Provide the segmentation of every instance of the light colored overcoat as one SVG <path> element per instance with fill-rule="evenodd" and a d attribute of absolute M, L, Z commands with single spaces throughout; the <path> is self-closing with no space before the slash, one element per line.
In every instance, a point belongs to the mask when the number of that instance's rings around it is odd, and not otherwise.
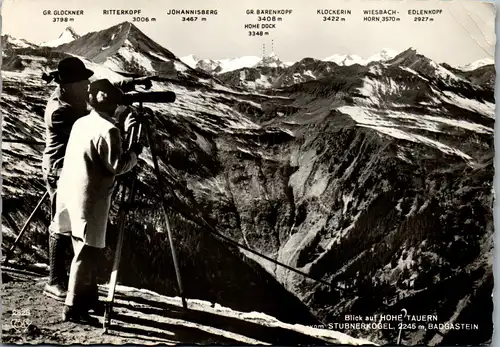
<path fill-rule="evenodd" d="M 56 214 L 52 227 L 60 233 L 66 233 L 70 230 L 72 235 L 82 239 L 86 245 L 99 248 L 104 248 L 108 216 L 110 208 L 113 185 L 116 176 L 128 172 L 137 164 L 137 155 L 133 152 L 123 152 L 120 130 L 113 123 L 113 119 L 94 110 L 90 114 L 81 118 L 74 123 L 67 147 L 62 171 L 58 184 L 56 203 Z"/>

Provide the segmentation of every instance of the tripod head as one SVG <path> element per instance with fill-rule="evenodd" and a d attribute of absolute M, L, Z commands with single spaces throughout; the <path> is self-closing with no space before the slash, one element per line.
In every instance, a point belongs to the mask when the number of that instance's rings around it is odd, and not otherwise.
<path fill-rule="evenodd" d="M 118 109 L 122 109 L 125 107 L 130 107 L 135 111 L 134 115 L 138 123 L 135 127 L 139 129 L 137 134 L 133 128 L 132 131 L 129 135 L 129 148 L 135 143 L 141 143 L 141 131 L 144 123 L 149 121 L 150 116 L 154 116 L 154 111 L 147 107 L 142 106 L 145 103 L 173 103 L 176 99 L 176 93 L 169 91 L 158 91 L 154 92 L 140 92 L 123 94 L 119 103 Z"/>
<path fill-rule="evenodd" d="M 147 115 L 154 115 L 154 112 L 149 108 L 143 106 L 144 103 L 171 103 L 175 102 L 176 98 L 176 94 L 171 91 L 158 91 L 154 92 L 149 92 L 131 93 L 123 94 L 123 97 L 119 105 L 132 106 L 136 112 L 136 116 L 139 122 L 146 121 Z M 137 106 L 133 104 L 138 104 Z"/>

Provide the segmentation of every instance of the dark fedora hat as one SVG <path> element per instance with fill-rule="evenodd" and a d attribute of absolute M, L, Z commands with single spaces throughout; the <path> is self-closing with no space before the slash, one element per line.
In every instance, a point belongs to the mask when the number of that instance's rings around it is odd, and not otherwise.
<path fill-rule="evenodd" d="M 58 67 L 57 73 L 55 77 L 55 81 L 61 84 L 78 82 L 79 81 L 89 79 L 94 73 L 94 72 L 86 68 L 83 62 L 79 58 L 75 57 L 69 57 L 65 58 L 59 62 Z"/>

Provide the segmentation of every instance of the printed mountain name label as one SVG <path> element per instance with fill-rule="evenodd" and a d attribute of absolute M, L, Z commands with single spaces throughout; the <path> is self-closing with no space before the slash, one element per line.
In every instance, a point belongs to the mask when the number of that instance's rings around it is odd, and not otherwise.
<path fill-rule="evenodd" d="M 416 9 L 411 9 L 407 11 L 409 15 L 425 15 L 438 14 L 442 14 L 443 11 L 439 9 L 428 10 Z"/>
<path fill-rule="evenodd" d="M 259 22 L 282 22 L 284 18 L 278 15 L 287 15 L 292 14 L 293 10 L 291 9 L 247 9 L 246 12 L 247 15 L 257 15 L 256 20 Z M 276 24 L 272 23 L 255 23 L 250 23 L 248 24 L 244 24 L 244 29 L 277 29 Z M 269 35 L 269 31 L 248 31 L 248 36 L 265 36 Z"/>
<path fill-rule="evenodd" d="M 389 10 L 381 10 L 377 9 L 375 10 L 371 9 L 369 10 L 363 10 L 363 14 L 368 15 L 394 15 L 398 14 L 398 11 L 396 10 L 391 9 Z"/>
<path fill-rule="evenodd" d="M 251 9 L 246 9 L 246 14 L 266 15 L 288 14 L 292 14 L 292 9 L 285 9 L 269 10 L 255 9 L 257 10 Z"/>
<path fill-rule="evenodd" d="M 318 9 L 317 12 L 318 15 L 351 15 L 352 13 L 352 11 L 350 10 L 338 9 Z"/>
<path fill-rule="evenodd" d="M 136 15 L 141 14 L 141 10 L 139 9 L 129 9 L 125 10 L 121 9 L 113 9 L 109 10 L 103 10 L 103 15 Z"/>
<path fill-rule="evenodd" d="M 265 28 L 270 29 L 276 28 L 276 25 L 274 24 L 245 24 L 244 27 L 246 29 L 267 29 Z"/>
<path fill-rule="evenodd" d="M 171 9 L 167 11 L 166 15 L 217 15 L 219 10 L 215 9 L 197 9 L 185 10 Z"/>
<path fill-rule="evenodd" d="M 84 10 L 43 10 L 43 15 L 47 15 L 64 16 L 82 15 L 84 14 Z"/>

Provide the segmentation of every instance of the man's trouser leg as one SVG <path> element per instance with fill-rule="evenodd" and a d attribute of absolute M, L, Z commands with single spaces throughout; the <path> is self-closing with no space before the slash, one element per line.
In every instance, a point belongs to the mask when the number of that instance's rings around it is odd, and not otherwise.
<path fill-rule="evenodd" d="M 68 284 L 68 290 L 65 302 L 65 306 L 69 306 L 78 311 L 87 311 L 89 302 L 88 303 L 90 285 L 93 281 L 92 276 L 95 266 L 97 266 L 96 261 L 100 249 L 98 248 L 89 246 L 84 244 L 83 240 L 73 237 L 73 247 L 75 254 L 70 269 L 70 274 Z"/>
<path fill-rule="evenodd" d="M 66 296 L 67 277 L 66 264 L 66 254 L 70 247 L 70 237 L 66 235 L 58 233 L 49 227 L 49 265 L 50 265 L 48 282 L 44 289 L 44 294 L 45 294 L 58 300 L 63 301 Z M 53 222 L 56 211 L 56 198 L 57 176 L 51 176 L 45 175 L 46 188 L 49 193 L 51 220 L 51 227 Z"/>

